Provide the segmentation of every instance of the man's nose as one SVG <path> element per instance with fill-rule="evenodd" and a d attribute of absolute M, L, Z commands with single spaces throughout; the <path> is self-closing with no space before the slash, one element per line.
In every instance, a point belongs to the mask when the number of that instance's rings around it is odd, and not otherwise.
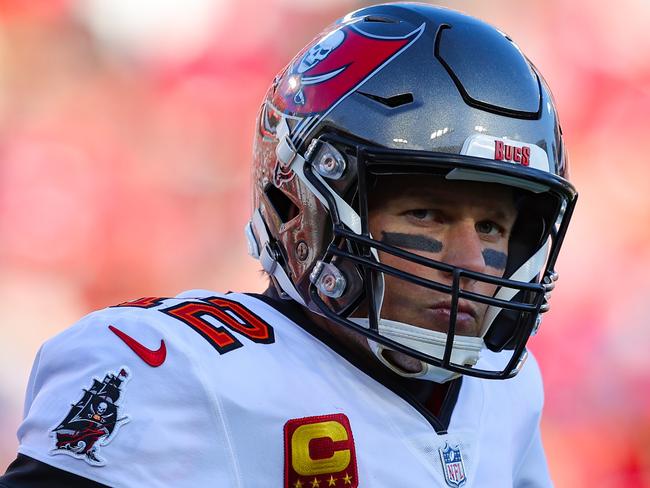
<path fill-rule="evenodd" d="M 484 247 L 475 227 L 475 221 L 468 219 L 456 222 L 450 226 L 444 243 L 442 261 L 453 266 L 477 272 L 485 272 L 486 265 L 483 255 L 483 251 Z"/>

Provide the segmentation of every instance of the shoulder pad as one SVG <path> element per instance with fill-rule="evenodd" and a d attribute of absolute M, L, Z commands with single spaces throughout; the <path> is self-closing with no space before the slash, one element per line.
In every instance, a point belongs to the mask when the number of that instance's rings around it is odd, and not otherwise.
<path fill-rule="evenodd" d="M 110 486 L 168 486 L 172 479 L 175 486 L 206 486 L 215 484 L 234 487 L 237 483 L 228 443 L 214 440 L 227 438 L 215 396 L 208 386 L 207 373 L 193 360 L 192 341 L 203 341 L 195 333 L 160 311 L 184 300 L 149 298 L 123 304 L 92 313 L 44 344 L 36 357 L 27 390 L 24 420 L 19 429 L 19 452 L 55 467 Z"/>

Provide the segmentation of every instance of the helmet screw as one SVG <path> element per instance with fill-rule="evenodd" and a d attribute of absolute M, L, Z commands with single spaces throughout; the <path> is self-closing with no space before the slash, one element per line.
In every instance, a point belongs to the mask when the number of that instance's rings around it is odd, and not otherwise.
<path fill-rule="evenodd" d="M 335 290 L 337 283 L 336 277 L 331 274 L 327 274 L 322 277 L 322 286 L 324 290 L 325 291 L 331 293 Z"/>
<path fill-rule="evenodd" d="M 345 291 L 347 283 L 346 279 L 339 269 L 334 265 L 330 263 L 326 263 L 319 260 L 310 275 L 310 281 L 315 284 L 317 289 L 325 296 L 336 299 L 341 297 Z"/>
<path fill-rule="evenodd" d="M 300 261 L 305 261 L 307 258 L 309 254 L 309 248 L 305 242 L 303 241 L 299 241 L 295 248 L 297 257 Z"/>
<path fill-rule="evenodd" d="M 333 172 L 336 168 L 337 162 L 331 155 L 327 155 L 324 159 L 322 164 L 323 164 L 324 169 L 325 169 L 329 172 Z"/>
<path fill-rule="evenodd" d="M 346 160 L 339 150 L 327 142 L 323 142 L 321 148 L 314 159 L 315 161 L 313 166 L 317 173 L 324 177 L 335 180 L 339 180 L 342 177 L 346 170 Z"/>

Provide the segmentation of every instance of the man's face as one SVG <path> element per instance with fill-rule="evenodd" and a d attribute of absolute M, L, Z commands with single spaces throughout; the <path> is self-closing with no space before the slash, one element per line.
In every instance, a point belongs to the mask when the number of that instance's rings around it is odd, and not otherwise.
<path fill-rule="evenodd" d="M 383 176 L 369 197 L 369 227 L 373 238 L 431 259 L 469 270 L 502 277 L 506 267 L 509 237 L 517 215 L 512 191 L 499 185 L 445 180 L 437 176 Z M 441 332 L 447 332 L 450 318 L 451 296 L 385 274 L 385 292 L 381 317 Z M 455 333 L 467 336 L 479 336 L 487 305 L 460 299 Z M 452 284 L 452 275 L 404 260 L 383 252 L 378 252 L 382 262 L 411 274 L 447 285 Z M 494 295 L 497 286 L 463 277 L 460 289 L 488 296 Z"/>

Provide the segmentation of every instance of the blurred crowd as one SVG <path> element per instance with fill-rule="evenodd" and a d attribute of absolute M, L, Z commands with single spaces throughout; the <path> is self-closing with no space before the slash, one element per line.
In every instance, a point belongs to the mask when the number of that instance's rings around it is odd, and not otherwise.
<path fill-rule="evenodd" d="M 22 397 L 33 358 L 41 342 L 94 309 L 146 295 L 170 296 L 189 288 L 260 291 L 265 284 L 255 262 L 246 255 L 243 227 L 249 216 L 249 167 L 255 115 L 268 84 L 289 59 L 323 27 L 345 12 L 370 3 L 349 1 L 247 0 L 78 0 L 0 0 L 0 473 L 14 457 L 17 444 L 15 433 L 22 414 Z M 437 3 L 479 16 L 506 31 L 541 70 L 555 94 L 571 161 L 571 179 L 582 194 L 558 267 L 560 275 L 551 310 L 531 344 L 544 374 L 547 398 L 542 432 L 556 486 L 650 487 L 650 163 L 643 144 L 650 131 L 650 4 L 642 0 L 620 0 L 614 10 L 609 2 L 539 0 L 449 1 Z"/>

